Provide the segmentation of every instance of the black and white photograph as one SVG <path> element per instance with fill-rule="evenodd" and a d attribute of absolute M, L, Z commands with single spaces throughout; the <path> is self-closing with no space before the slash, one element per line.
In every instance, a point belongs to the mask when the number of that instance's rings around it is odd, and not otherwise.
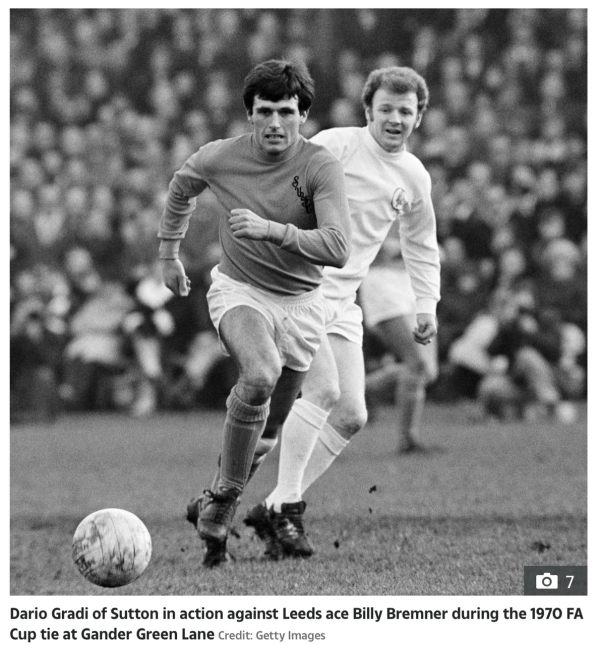
<path fill-rule="evenodd" d="M 30 607 L 32 597 L 104 597 L 105 606 L 122 597 L 193 597 L 197 608 L 235 596 L 248 611 L 237 639 L 260 640 L 261 620 L 275 617 L 243 597 L 312 599 L 316 619 L 325 617 L 326 598 L 384 598 L 387 607 L 411 607 L 398 599 L 471 598 L 469 608 L 448 619 L 489 623 L 508 618 L 499 608 L 531 596 L 532 607 L 550 607 L 561 597 L 561 625 L 579 622 L 588 591 L 588 8 L 576 8 L 12 8 L 10 14 L 10 456 L 10 607 Z M 29 616 L 15 609 L 13 640 L 24 640 Z M 349 618 L 379 620 L 369 606 Z M 327 640 L 327 626 L 320 622 L 311 640 Z M 120 640 L 152 640 L 134 632 Z M 118 638 L 100 631 L 92 640 Z"/>

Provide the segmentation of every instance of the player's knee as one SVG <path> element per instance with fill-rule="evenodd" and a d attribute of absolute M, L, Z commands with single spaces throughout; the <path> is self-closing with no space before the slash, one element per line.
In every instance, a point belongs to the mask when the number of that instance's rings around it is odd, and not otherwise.
<path fill-rule="evenodd" d="M 349 438 L 356 434 L 366 425 L 368 418 L 368 413 L 365 405 L 355 404 L 342 406 L 338 411 L 335 426 L 343 437 Z"/>
<path fill-rule="evenodd" d="M 245 400 L 249 403 L 263 402 L 270 397 L 275 387 L 281 373 L 281 365 L 264 363 L 264 364 L 255 365 L 241 372 L 239 377 L 237 389 Z"/>
<path fill-rule="evenodd" d="M 327 387 L 323 388 L 320 394 L 320 406 L 322 409 L 329 410 L 339 401 L 340 397 L 340 388 L 332 384 Z"/>
<path fill-rule="evenodd" d="M 419 356 L 415 356 L 414 358 L 406 363 L 406 372 L 411 375 L 415 378 L 424 378 L 427 373 L 427 366 L 426 362 L 423 358 Z"/>
<path fill-rule="evenodd" d="M 429 362 L 420 357 L 416 357 L 415 359 L 405 364 L 404 369 L 400 371 L 400 375 L 404 377 L 404 380 L 408 383 L 413 383 L 417 385 L 421 385 L 430 383 L 436 380 L 438 375 L 437 365 L 428 363 Z"/>
<path fill-rule="evenodd" d="M 322 409 L 329 411 L 337 404 L 340 399 L 340 388 L 336 382 L 322 382 L 311 386 L 303 387 L 303 397 Z"/>

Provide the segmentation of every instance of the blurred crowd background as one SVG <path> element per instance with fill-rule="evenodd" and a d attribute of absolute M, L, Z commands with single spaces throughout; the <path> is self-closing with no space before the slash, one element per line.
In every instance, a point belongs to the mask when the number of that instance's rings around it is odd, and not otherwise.
<path fill-rule="evenodd" d="M 305 137 L 332 126 L 365 125 L 359 96 L 367 73 L 375 67 L 399 64 L 415 67 L 430 83 L 431 105 L 410 146 L 431 172 L 442 260 L 442 300 L 439 306 L 439 377 L 430 390 L 431 399 L 474 398 L 487 413 L 502 417 L 524 414 L 523 400 L 544 406 L 560 401 L 577 402 L 586 397 L 587 275 L 587 14 L 586 9 L 437 9 L 433 10 L 301 9 L 12 9 L 11 14 L 10 202 L 11 410 L 12 419 L 50 418 L 65 410 L 120 409 L 139 416 L 158 410 L 221 404 L 234 378 L 231 365 L 220 353 L 204 302 L 209 270 L 218 260 L 217 221 L 219 206 L 208 192 L 202 195 L 183 248 L 194 290 L 188 299 L 172 299 L 161 284 L 156 264 L 157 228 L 169 180 L 181 163 L 204 142 L 248 131 L 240 92 L 243 78 L 254 64 L 274 56 L 305 60 L 316 81 L 317 97 L 303 132 Z M 377 349 L 368 343 L 365 350 L 377 359 Z"/>

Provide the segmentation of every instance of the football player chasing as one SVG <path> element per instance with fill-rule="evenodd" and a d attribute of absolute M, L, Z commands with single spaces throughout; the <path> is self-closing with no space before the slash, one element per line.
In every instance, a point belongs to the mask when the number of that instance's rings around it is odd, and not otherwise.
<path fill-rule="evenodd" d="M 326 300 L 326 336 L 315 356 L 302 386 L 302 397 L 296 400 L 281 430 L 281 444 L 277 485 L 262 503 L 250 509 L 244 521 L 265 543 L 267 557 L 274 559 L 284 556 L 309 557 L 315 550 L 305 532 L 303 517 L 305 509 L 304 492 L 323 475 L 367 421 L 365 398 L 365 370 L 362 346 L 362 313 L 355 296 L 393 222 L 398 221 L 402 253 L 416 300 L 416 325 L 412 333 L 415 343 L 429 344 L 437 333 L 436 306 L 440 296 L 440 266 L 435 216 L 431 198 L 431 179 L 423 164 L 407 148 L 408 139 L 421 122 L 428 105 L 429 93 L 425 80 L 410 67 L 390 67 L 373 70 L 364 85 L 362 97 L 367 123 L 366 127 L 340 127 L 319 132 L 310 141 L 323 146 L 342 162 L 351 218 L 351 256 L 343 267 L 325 267 L 322 287 Z M 258 445 L 249 475 L 255 472 L 275 444 L 283 414 L 273 406 L 270 419 Z M 416 374 L 408 377 L 420 382 L 422 375 Z"/>

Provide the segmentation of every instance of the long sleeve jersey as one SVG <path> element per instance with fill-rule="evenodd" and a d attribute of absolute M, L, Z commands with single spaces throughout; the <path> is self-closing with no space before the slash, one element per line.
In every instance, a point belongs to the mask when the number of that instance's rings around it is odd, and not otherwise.
<path fill-rule="evenodd" d="M 219 234 L 222 251 L 219 269 L 230 277 L 281 295 L 297 295 L 314 289 L 322 282 L 323 266 L 343 266 L 349 255 L 350 226 L 348 205 L 344 189 L 343 170 L 339 161 L 325 149 L 310 142 L 302 137 L 276 160 L 272 160 L 256 145 L 252 133 L 212 142 L 202 147 L 186 161 L 170 182 L 166 205 L 160 222 L 158 237 L 165 240 L 175 240 L 184 238 L 195 204 L 195 197 L 209 187 L 225 211 L 220 215 Z M 235 208 L 247 208 L 263 218 L 284 224 L 286 228 L 283 241 L 278 245 L 273 240 L 261 241 L 234 237 L 228 224 L 229 211 Z"/>
<path fill-rule="evenodd" d="M 325 297 L 337 299 L 346 298 L 355 294 L 375 257 L 393 222 L 398 219 L 402 253 L 417 301 L 417 313 L 435 313 L 440 296 L 440 264 L 436 233 L 436 220 L 431 198 L 431 180 L 429 174 L 416 156 L 406 150 L 391 154 L 379 146 L 366 127 L 344 127 L 321 131 L 310 140 L 324 146 L 341 161 L 344 168 L 346 191 L 350 207 L 351 225 L 351 256 L 343 268 L 326 268 L 323 285 Z"/>

